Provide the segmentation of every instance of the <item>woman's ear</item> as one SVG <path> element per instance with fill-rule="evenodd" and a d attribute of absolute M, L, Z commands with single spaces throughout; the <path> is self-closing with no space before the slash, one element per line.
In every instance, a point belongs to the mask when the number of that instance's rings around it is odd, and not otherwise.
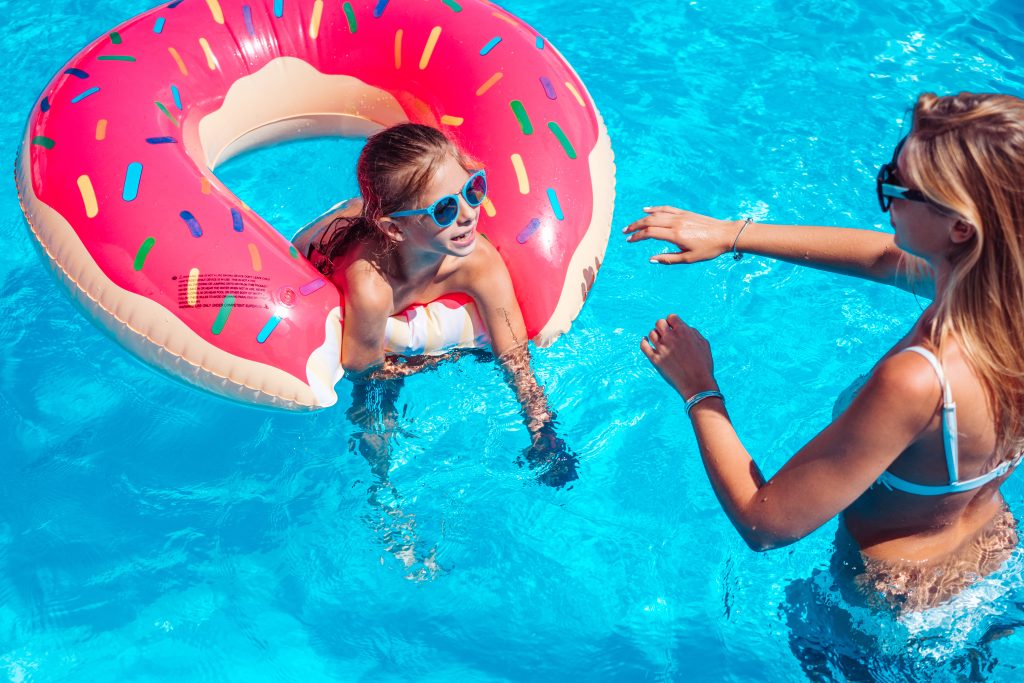
<path fill-rule="evenodd" d="M 950 233 L 950 238 L 954 244 L 962 244 L 967 242 L 974 238 L 976 233 L 976 229 L 974 225 L 961 219 L 956 221 Z"/>
<path fill-rule="evenodd" d="M 387 217 L 383 217 L 378 221 L 379 225 L 388 237 L 395 241 L 404 241 L 404 235 L 400 226 L 393 220 Z"/>

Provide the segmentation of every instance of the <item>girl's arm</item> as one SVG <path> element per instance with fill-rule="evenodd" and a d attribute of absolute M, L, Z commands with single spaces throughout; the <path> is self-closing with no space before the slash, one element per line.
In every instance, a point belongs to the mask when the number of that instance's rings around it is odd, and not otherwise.
<path fill-rule="evenodd" d="M 722 507 L 748 545 L 758 551 L 787 545 L 809 534 L 853 503 L 907 447 L 917 440 L 932 421 L 939 396 L 938 385 L 925 360 L 914 354 L 897 354 L 881 362 L 851 405 L 833 422 L 794 455 L 770 480 L 766 481 L 737 436 L 722 400 L 708 397 L 692 407 L 689 413 L 705 468 Z M 701 391 L 717 390 L 709 347 L 701 335 L 673 314 L 658 322 L 640 348 L 663 376 L 686 400 Z"/>
<path fill-rule="evenodd" d="M 667 206 L 645 208 L 646 216 L 624 228 L 630 242 L 654 239 L 674 244 L 680 251 L 674 253 L 660 254 L 651 258 L 651 262 L 664 264 L 691 263 L 712 259 L 732 250 L 734 243 L 738 253 L 755 253 L 803 265 L 892 285 L 926 296 L 933 296 L 934 276 L 923 260 L 908 254 L 897 247 L 892 234 L 860 229 L 763 224 L 743 221 L 723 221 Z"/>

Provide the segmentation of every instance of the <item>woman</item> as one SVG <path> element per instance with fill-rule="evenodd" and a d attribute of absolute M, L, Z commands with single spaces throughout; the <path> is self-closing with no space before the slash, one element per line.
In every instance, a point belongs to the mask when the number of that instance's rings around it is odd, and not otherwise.
<path fill-rule="evenodd" d="M 531 467 L 544 466 L 541 481 L 558 487 L 576 478 L 575 457 L 554 433 L 554 416 L 531 370 L 525 325 L 505 264 L 495 248 L 477 230 L 481 204 L 487 192 L 486 171 L 476 167 L 441 132 L 428 126 L 408 123 L 388 128 L 368 138 L 356 167 L 361 199 L 329 215 L 298 235 L 294 242 L 342 292 L 345 304 L 341 364 L 356 385 L 352 416 L 358 424 L 366 424 L 367 391 L 384 394 L 382 413 L 392 404 L 398 383 L 382 388 L 373 386 L 373 381 L 392 380 L 436 364 L 437 359 L 424 358 L 405 360 L 384 356 L 384 338 L 387 319 L 413 305 L 458 292 L 472 296 L 491 339 L 492 349 L 521 403 L 532 443 L 525 456 Z"/>
<path fill-rule="evenodd" d="M 649 208 L 647 217 L 625 228 L 631 242 L 651 238 L 675 244 L 680 251 L 652 258 L 658 263 L 693 263 L 731 252 L 752 252 L 927 293 L 934 299 L 907 335 L 880 359 L 846 408 L 839 407 L 832 423 L 800 450 L 769 481 L 765 481 L 734 431 L 715 380 L 709 344 L 675 314 L 659 321 L 641 345 L 643 353 L 684 400 L 712 486 L 731 521 L 752 549 L 763 550 L 791 544 L 840 514 L 840 538 L 855 542 L 853 570 L 858 585 L 872 598 L 901 610 L 919 610 L 939 603 L 1000 566 L 1017 543 L 1015 525 L 998 488 L 1019 461 L 1024 441 L 1024 198 L 1024 102 L 1011 96 L 964 94 L 953 96 L 922 95 L 915 106 L 912 130 L 878 174 L 877 187 L 881 210 L 888 211 L 895 234 L 721 221 L 668 207 Z"/>

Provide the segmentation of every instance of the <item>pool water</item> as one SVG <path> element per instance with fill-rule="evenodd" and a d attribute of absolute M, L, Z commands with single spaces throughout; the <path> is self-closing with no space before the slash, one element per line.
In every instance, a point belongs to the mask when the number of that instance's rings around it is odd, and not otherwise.
<path fill-rule="evenodd" d="M 466 359 L 408 379 L 400 394 L 386 488 L 354 447 L 348 388 L 333 409 L 310 415 L 282 414 L 238 406 L 188 388 L 140 365 L 78 312 L 37 256 L 10 183 L 0 197 L 0 320 L 0 673 L 10 681 L 611 680 L 759 681 L 840 680 L 1020 680 L 1024 673 L 1024 580 L 1021 557 L 949 605 L 900 621 L 845 602 L 829 571 L 835 521 L 796 545 L 766 554 L 750 553 L 725 518 L 708 484 L 681 402 L 645 361 L 637 343 L 657 318 L 674 311 L 708 336 L 731 414 L 745 444 L 768 475 L 828 423 L 834 398 L 907 330 L 926 303 L 902 292 L 753 256 L 671 268 L 647 263 L 655 244 L 626 245 L 619 231 L 647 205 L 666 203 L 722 217 L 751 216 L 760 221 L 888 228 L 874 200 L 874 175 L 900 136 L 905 111 L 920 91 L 994 90 L 1020 95 L 1024 89 L 1024 15 L 1017 0 L 864 0 L 641 2 L 525 0 L 504 5 L 543 33 L 574 65 L 605 117 L 617 157 L 617 204 L 611 242 L 593 293 L 570 333 L 533 356 L 565 439 L 580 458 L 579 479 L 563 490 L 541 486 L 519 461 L 528 440 L 514 397 L 494 365 Z M 29 111 L 46 82 L 78 48 L 151 5 L 147 0 L 0 1 L 5 24 L 0 50 L 6 76 L 1 138 L 12 161 Z M 217 173 L 248 204 L 287 234 L 354 189 L 358 141 L 313 140 L 243 155 Z M 1024 513 L 1024 482 L 1019 475 L 1003 488 L 1010 506 Z"/>

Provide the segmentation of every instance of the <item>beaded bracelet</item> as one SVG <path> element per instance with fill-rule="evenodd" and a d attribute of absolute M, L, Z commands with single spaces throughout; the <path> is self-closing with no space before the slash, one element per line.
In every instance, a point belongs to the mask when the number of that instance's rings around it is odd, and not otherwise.
<path fill-rule="evenodd" d="M 696 404 L 705 399 L 710 398 L 718 398 L 724 402 L 725 400 L 724 396 L 720 391 L 714 390 L 710 390 L 697 393 L 685 401 L 685 410 L 688 417 L 691 410 Z"/>
<path fill-rule="evenodd" d="M 731 250 L 733 254 L 733 259 L 737 261 L 743 257 L 743 254 L 737 250 L 738 241 L 743 232 L 748 225 L 754 221 L 750 218 L 745 218 L 743 224 L 737 234 L 732 245 Z"/>

